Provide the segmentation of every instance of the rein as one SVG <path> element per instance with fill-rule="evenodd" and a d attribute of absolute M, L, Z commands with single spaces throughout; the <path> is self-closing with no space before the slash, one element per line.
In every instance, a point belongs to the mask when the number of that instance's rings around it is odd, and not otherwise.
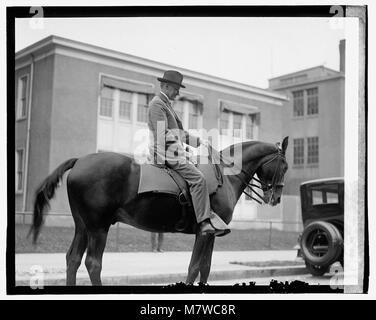
<path fill-rule="evenodd" d="M 278 165 L 274 173 L 271 184 L 267 184 L 253 176 L 250 176 L 246 171 L 239 167 L 235 166 L 235 163 L 230 163 L 225 161 L 225 157 L 219 153 L 219 158 L 222 163 L 227 167 L 235 167 L 248 177 L 250 181 L 254 180 L 262 186 L 252 183 L 247 183 L 244 179 L 237 175 L 234 175 L 246 186 L 244 189 L 242 192 L 252 199 L 260 204 L 263 204 L 260 200 L 254 197 L 246 191 L 245 192 L 246 187 L 247 187 L 262 200 L 264 199 L 254 188 L 264 189 L 264 188 L 268 190 L 272 189 L 273 194 L 274 192 L 274 186 L 283 186 L 283 183 L 276 183 L 276 178 L 278 169 Z M 285 156 L 282 153 L 279 147 L 274 157 L 269 160 L 260 166 L 263 167 L 274 161 L 277 157 L 279 161 L 283 158 L 284 160 Z M 213 156 L 213 154 L 210 155 Z"/>

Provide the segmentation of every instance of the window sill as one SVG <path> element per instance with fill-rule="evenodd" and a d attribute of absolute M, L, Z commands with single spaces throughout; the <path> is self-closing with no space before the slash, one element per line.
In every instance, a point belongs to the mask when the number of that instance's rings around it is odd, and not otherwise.
<path fill-rule="evenodd" d="M 119 123 L 127 124 L 131 124 L 132 123 L 130 119 L 129 120 L 127 119 L 119 119 Z"/>
<path fill-rule="evenodd" d="M 16 190 L 15 193 L 17 195 L 23 195 L 23 190 Z"/>
<path fill-rule="evenodd" d="M 305 120 L 305 117 L 303 116 L 294 116 L 293 115 L 292 120 L 297 120 L 295 121 L 301 120 Z"/>
<path fill-rule="evenodd" d="M 292 168 L 295 169 L 304 169 L 304 164 L 299 164 L 301 165 L 293 165 Z"/>
<path fill-rule="evenodd" d="M 109 117 L 101 115 L 99 115 L 99 119 L 106 120 L 113 120 L 113 117 Z"/>
<path fill-rule="evenodd" d="M 23 117 L 17 118 L 16 120 L 17 122 L 26 120 L 28 118 L 25 116 Z"/>
<path fill-rule="evenodd" d="M 319 114 L 311 114 L 313 115 L 300 116 L 292 117 L 292 120 L 301 120 L 314 119 L 319 117 Z"/>
<path fill-rule="evenodd" d="M 309 168 L 318 168 L 319 166 L 319 164 L 317 163 L 313 163 L 315 164 L 307 164 L 306 167 Z"/>
<path fill-rule="evenodd" d="M 136 124 L 139 125 L 143 126 L 147 126 L 147 122 L 141 122 L 137 121 Z"/>

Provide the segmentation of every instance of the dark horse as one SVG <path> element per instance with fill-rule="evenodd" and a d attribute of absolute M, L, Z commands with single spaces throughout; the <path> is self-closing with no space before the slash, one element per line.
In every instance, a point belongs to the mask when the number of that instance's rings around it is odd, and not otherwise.
<path fill-rule="evenodd" d="M 182 206 L 175 197 L 153 193 L 138 196 L 138 183 L 140 175 L 140 165 L 131 157 L 109 152 L 92 154 L 79 158 L 69 159 L 63 163 L 43 181 L 36 193 L 32 230 L 35 244 L 43 221 L 43 213 L 66 171 L 71 169 L 67 179 L 67 188 L 70 206 L 75 225 L 75 233 L 73 241 L 66 255 L 67 269 L 66 285 L 75 285 L 77 270 L 80 266 L 83 254 L 87 250 L 85 264 L 93 285 L 101 285 L 102 256 L 105 248 L 107 235 L 111 224 L 122 222 L 144 230 L 156 232 L 181 232 L 175 229 L 183 214 Z M 287 169 L 285 154 L 288 143 L 288 136 L 282 141 L 282 146 L 255 141 L 233 145 L 216 154 L 221 158 L 221 170 L 230 165 L 223 154 L 230 154 L 240 146 L 242 152 L 233 155 L 233 168 L 237 162 L 241 168 L 232 174 L 223 175 L 223 183 L 211 197 L 211 207 L 226 224 L 231 221 L 234 208 L 241 194 L 249 184 L 256 173 L 263 191 L 262 201 L 273 206 L 280 202 L 284 176 Z M 186 283 L 193 283 L 200 272 L 200 283 L 207 283 L 210 270 L 213 247 L 215 238 L 214 234 L 200 235 L 197 231 L 197 225 L 194 219 L 194 214 L 190 214 L 187 218 L 191 227 L 183 231 L 184 233 L 197 234 L 188 271 Z"/>

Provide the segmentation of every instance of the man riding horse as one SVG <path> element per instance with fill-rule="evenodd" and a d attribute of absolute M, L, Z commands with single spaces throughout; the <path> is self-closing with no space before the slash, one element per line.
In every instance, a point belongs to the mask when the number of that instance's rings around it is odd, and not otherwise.
<path fill-rule="evenodd" d="M 150 150 L 155 162 L 165 165 L 180 174 L 189 186 L 196 218 L 189 212 L 185 220 L 180 201 L 174 197 L 164 197 L 158 193 L 139 194 L 139 183 L 144 168 L 134 158 L 112 152 L 93 153 L 79 158 L 72 158 L 65 161 L 43 180 L 36 191 L 31 232 L 35 244 L 44 220 L 44 215 L 66 171 L 70 170 L 66 180 L 69 202 L 75 226 L 74 238 L 66 256 L 67 266 L 67 286 L 76 285 L 76 274 L 86 250 L 85 264 L 93 285 L 101 285 L 102 259 L 110 226 L 118 222 L 122 222 L 147 231 L 156 232 L 181 232 L 196 235 L 185 283 L 194 283 L 199 274 L 201 283 L 206 283 L 209 277 L 215 237 L 228 233 L 228 225 L 231 221 L 235 207 L 240 197 L 247 187 L 252 188 L 256 186 L 250 180 L 257 180 L 263 192 L 262 196 L 255 192 L 264 203 L 274 206 L 280 202 L 285 174 L 288 168 L 286 153 L 288 137 L 284 138 L 281 146 L 258 141 L 246 141 L 228 147 L 217 154 L 221 161 L 220 168 L 230 168 L 233 174 L 222 175 L 223 180 L 218 185 L 212 196 L 210 205 L 207 185 L 211 188 L 211 183 L 207 184 L 202 173 L 187 159 L 183 141 L 196 147 L 202 144 L 209 146 L 207 142 L 191 136 L 183 129 L 181 121 L 172 108 L 170 101 L 176 97 L 182 84 L 183 75 L 175 71 L 166 71 L 163 77 L 158 79 L 161 83 L 161 92 L 151 101 L 149 109 L 149 123 L 150 133 L 154 135 L 151 140 Z M 234 162 L 228 164 L 224 155 L 234 153 Z M 176 229 L 181 220 L 187 222 L 188 228 Z M 242 152 L 234 152 L 238 147 Z M 198 225 L 192 223 L 195 218 Z M 213 170 L 212 177 L 216 178 Z M 204 174 L 208 173 L 203 169 Z"/>
<path fill-rule="evenodd" d="M 211 224 L 210 219 L 211 213 L 209 193 L 205 179 L 203 175 L 189 159 L 189 157 L 184 147 L 183 142 L 195 147 L 202 145 L 208 146 L 208 141 L 193 136 L 183 129 L 182 123 L 178 116 L 173 109 L 171 102 L 178 96 L 180 87 L 185 88 L 182 83 L 183 75 L 175 70 L 169 70 L 164 73 L 163 78 L 157 78 L 160 82 L 160 92 L 150 101 L 148 112 L 148 126 L 150 130 L 150 142 L 149 151 L 154 163 L 167 166 L 181 175 L 181 176 L 188 184 L 197 221 L 199 225 L 199 233 L 204 234 L 216 233 L 217 229 Z"/>

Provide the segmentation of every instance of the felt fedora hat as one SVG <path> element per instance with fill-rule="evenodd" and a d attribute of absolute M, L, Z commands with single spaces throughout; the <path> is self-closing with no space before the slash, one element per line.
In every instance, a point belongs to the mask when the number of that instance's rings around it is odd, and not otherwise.
<path fill-rule="evenodd" d="M 183 75 L 177 71 L 173 70 L 169 70 L 164 73 L 163 78 L 156 78 L 161 82 L 165 82 L 173 84 L 183 88 L 186 86 L 182 85 Z"/>

